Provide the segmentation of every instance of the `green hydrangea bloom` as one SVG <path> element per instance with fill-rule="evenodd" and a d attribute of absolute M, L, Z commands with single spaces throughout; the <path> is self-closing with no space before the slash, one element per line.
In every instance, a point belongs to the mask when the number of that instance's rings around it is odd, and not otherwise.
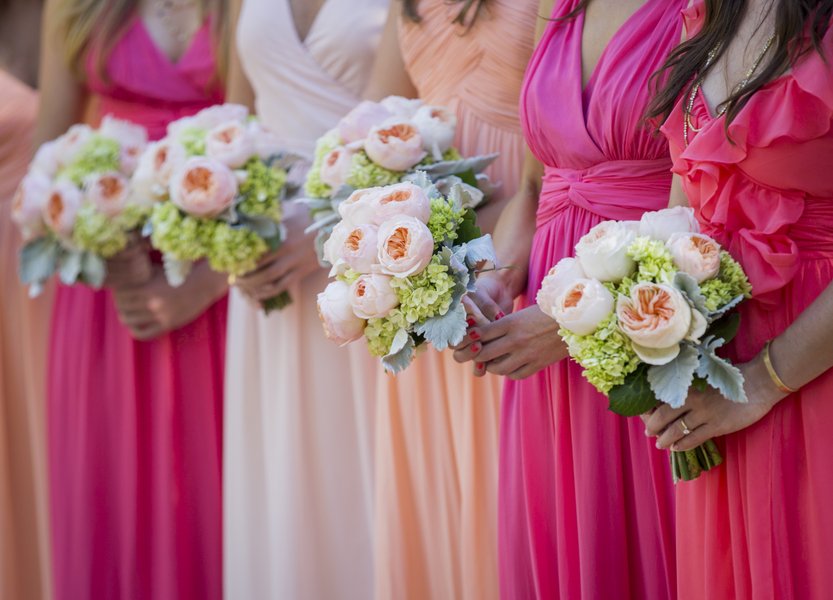
<path fill-rule="evenodd" d="M 323 161 L 327 154 L 341 145 L 341 140 L 336 131 L 332 131 L 317 140 L 313 164 L 307 176 L 305 184 L 305 192 L 309 197 L 316 198 L 330 198 L 333 192 L 332 188 L 321 180 L 320 174 Z"/>
<path fill-rule="evenodd" d="M 140 228 L 151 214 L 152 209 L 149 207 L 143 207 L 133 204 L 129 204 L 124 210 L 115 220 L 119 227 L 125 231 L 129 231 Z"/>
<path fill-rule="evenodd" d="M 248 215 L 255 216 L 266 216 L 279 223 L 282 215 L 281 206 L 282 192 L 287 180 L 287 172 L 280 168 L 270 166 L 258 158 L 253 158 L 244 165 L 247 176 L 245 180 L 239 187 L 239 191 L 243 199 L 237 206 L 238 210 Z"/>
<path fill-rule="evenodd" d="M 195 218 L 184 214 L 176 206 L 169 202 L 156 204 L 150 218 L 153 229 L 151 237 L 151 241 L 154 248 L 179 260 L 194 261 L 204 257 L 207 253 L 208 246 L 213 236 L 213 230 L 216 225 L 214 221 Z"/>
<path fill-rule="evenodd" d="M 593 334 L 585 336 L 579 336 L 561 328 L 559 333 L 568 345 L 570 354 L 584 369 L 583 375 L 597 390 L 606 395 L 614 387 L 623 384 L 627 376 L 636 370 L 641 361 L 633 350 L 630 340 L 619 330 L 615 313 L 605 320 Z"/>
<path fill-rule="evenodd" d="M 404 172 L 391 171 L 380 166 L 373 162 L 363 149 L 353 154 L 351 170 L 347 178 L 347 184 L 356 189 L 365 189 L 380 186 L 392 185 L 401 181 Z"/>
<path fill-rule="evenodd" d="M 125 229 L 121 227 L 118 221 L 98 211 L 92 205 L 87 205 L 79 211 L 73 230 L 73 242 L 82 249 L 104 258 L 111 258 L 126 247 L 128 240 Z"/>
<path fill-rule="evenodd" d="M 111 171 L 118 171 L 120 167 L 120 146 L 117 141 L 94 133 L 81 149 L 73 162 L 65 167 L 58 173 L 59 177 L 68 179 L 78 186 L 82 185 L 84 181 L 89 175 Z"/>
<path fill-rule="evenodd" d="M 638 283 L 671 283 L 677 270 L 670 253 L 662 242 L 646 237 L 637 237 L 628 248 L 628 255 L 637 262 L 637 271 L 631 278 Z"/>
<path fill-rule="evenodd" d="M 462 160 L 462 156 L 456 148 L 452 147 L 445 151 L 442 157 L 442 161 L 457 161 Z M 430 152 L 419 164 L 418 166 L 428 166 L 436 162 L 433 157 L 433 156 Z"/>
<path fill-rule="evenodd" d="M 268 246 L 264 240 L 254 232 L 245 228 L 234 228 L 223 222 L 217 222 L 208 246 L 207 255 L 210 266 L 215 271 L 239 276 L 249 272 L 256 268 L 258 260 L 267 252 Z"/>
<path fill-rule="evenodd" d="M 180 132 L 179 141 L 185 150 L 188 156 L 203 156 L 206 152 L 206 144 L 207 130 L 196 127 L 187 127 Z"/>
<path fill-rule="evenodd" d="M 717 277 L 702 283 L 700 287 L 702 293 L 706 300 L 706 306 L 709 311 L 716 311 L 741 294 L 746 297 L 751 296 L 752 288 L 740 264 L 735 261 L 727 251 L 721 251 L 720 270 Z"/>
<path fill-rule="evenodd" d="M 397 333 L 402 329 L 408 329 L 409 325 L 403 313 L 398 309 L 394 309 L 387 317 L 380 319 L 370 319 L 367 323 L 364 334 L 367 341 L 369 350 L 372 355 L 380 358 L 389 354 L 394 339 Z"/>
<path fill-rule="evenodd" d="M 432 235 L 436 246 L 445 242 L 452 242 L 458 238 L 458 230 L 463 221 L 465 213 L 465 209 L 456 210 L 444 197 L 431 198 L 431 215 L 427 225 Z"/>
<path fill-rule="evenodd" d="M 400 311 L 404 316 L 408 323 L 412 324 L 424 321 L 432 317 L 446 314 L 451 306 L 455 282 L 446 265 L 440 264 L 439 257 L 435 256 L 423 272 L 417 275 L 406 278 L 393 278 L 390 285 L 395 291 L 400 302 Z"/>
<path fill-rule="evenodd" d="M 362 274 L 352 269 L 348 268 L 345 272 L 341 274 L 336 277 L 338 280 L 342 281 L 348 285 L 352 285 Z"/>

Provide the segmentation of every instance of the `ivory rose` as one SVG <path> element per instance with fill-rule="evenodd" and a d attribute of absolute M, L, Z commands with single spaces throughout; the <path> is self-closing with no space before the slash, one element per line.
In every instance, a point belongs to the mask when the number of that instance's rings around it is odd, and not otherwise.
<path fill-rule="evenodd" d="M 382 167 L 394 171 L 406 171 L 422 161 L 426 154 L 423 149 L 423 139 L 414 125 L 406 122 L 396 122 L 385 125 L 373 127 L 365 141 L 365 151 L 370 159 Z"/>
<path fill-rule="evenodd" d="M 644 213 L 639 223 L 639 235 L 646 236 L 666 242 L 674 233 L 699 233 L 700 229 L 693 210 L 689 207 L 676 206 L 671 208 L 664 209 L 657 211 Z"/>
<path fill-rule="evenodd" d="M 352 163 L 353 153 L 341 145 L 329 152 L 324 158 L 320 172 L 321 181 L 335 190 L 346 184 L 348 178 L 352 167 Z"/>
<path fill-rule="evenodd" d="M 12 203 L 11 217 L 22 231 L 24 236 L 28 240 L 43 234 L 43 213 L 48 200 L 51 182 L 47 176 L 39 172 L 30 172 L 23 178 L 16 191 Z"/>
<path fill-rule="evenodd" d="M 351 269 L 363 274 L 370 273 L 378 261 L 378 231 L 375 226 L 367 224 L 352 228 L 347 234 L 341 247 L 341 257 Z"/>
<path fill-rule="evenodd" d="M 90 176 L 85 183 L 85 190 L 87 198 L 98 211 L 110 217 L 115 217 L 122 213 L 128 202 L 129 192 L 128 180 L 121 174 L 116 172 L 109 172 Z"/>
<path fill-rule="evenodd" d="M 81 207 L 83 200 L 82 192 L 71 182 L 64 180 L 59 180 L 53 184 L 49 190 L 44 212 L 44 220 L 48 227 L 57 234 L 63 236 L 70 236 L 73 231 L 77 215 Z"/>
<path fill-rule="evenodd" d="M 589 278 L 597 279 L 603 282 L 618 282 L 633 272 L 635 268 L 635 262 L 626 252 L 636 236 L 635 228 L 626 222 L 606 221 L 595 226 L 579 241 L 576 247 L 576 256 L 579 260 L 583 270 Z"/>
<path fill-rule="evenodd" d="M 400 183 L 383 188 L 375 198 L 375 210 L 372 221 L 376 224 L 381 224 L 390 219 L 399 216 L 411 216 L 426 224 L 429 220 L 431 215 L 431 203 L 424 189 L 411 183 Z"/>
<path fill-rule="evenodd" d="M 355 315 L 350 301 L 351 297 L 350 286 L 339 280 L 330 283 L 324 291 L 318 294 L 317 303 L 319 317 L 323 325 L 327 338 L 342 346 L 358 339 L 362 336 L 365 326 L 365 321 Z"/>
<path fill-rule="evenodd" d="M 87 125 L 83 124 L 77 124 L 70 127 L 68 131 L 56 140 L 55 153 L 57 161 L 60 166 L 65 166 L 69 164 L 73 161 L 84 146 L 92 137 L 94 133 L 93 129 Z"/>
<path fill-rule="evenodd" d="M 270 130 L 264 127 L 257 121 L 251 121 L 248 125 L 249 132 L 252 138 L 256 155 L 264 161 L 268 160 L 281 153 L 282 147 L 281 142 L 276 134 Z"/>
<path fill-rule="evenodd" d="M 389 96 L 379 103 L 395 117 L 401 119 L 411 119 L 416 113 L 419 108 L 423 106 L 423 101 L 419 99 L 410 99 L 399 96 Z"/>
<path fill-rule="evenodd" d="M 379 125 L 395 115 L 380 103 L 368 101 L 363 101 L 358 105 L 340 121 L 337 128 L 338 134 L 344 143 L 347 144 L 362 140 L 367 137 L 372 127 Z"/>
<path fill-rule="evenodd" d="M 323 246 L 323 259 L 335 268 L 344 263 L 342 252 L 344 241 L 352 229 L 352 224 L 343 220 L 336 224 Z"/>
<path fill-rule="evenodd" d="M 230 122 L 245 123 L 248 118 L 249 114 L 248 108 L 240 104 L 226 103 L 206 108 L 198 112 L 193 118 L 191 126 L 209 130 L 222 124 Z"/>
<path fill-rule="evenodd" d="M 351 286 L 351 303 L 353 311 L 357 316 L 363 319 L 384 318 L 395 308 L 400 304 L 395 291 L 391 285 L 391 277 L 378 274 L 370 274 L 359 277 Z"/>
<path fill-rule="evenodd" d="M 554 305 L 541 307 L 544 312 L 549 314 L 558 322 L 560 326 L 578 335 L 588 335 L 594 332 L 604 320 L 613 312 L 615 303 L 612 293 L 598 281 L 593 279 L 579 279 L 564 288 Z"/>
<path fill-rule="evenodd" d="M 237 192 L 237 181 L 232 171 L 221 163 L 212 159 L 200 157 L 192 157 L 173 176 L 170 187 L 171 193 L 171 201 L 178 207 L 187 213 L 200 217 L 215 217 L 231 206 Z"/>
<path fill-rule="evenodd" d="M 380 227 L 378 235 L 378 257 L 382 272 L 400 278 L 404 278 L 422 272 L 431 260 L 434 248 L 434 242 L 431 232 L 423 222 L 411 216 L 402 216 L 387 221 Z"/>
<path fill-rule="evenodd" d="M 135 196 L 150 196 L 154 199 L 160 199 L 165 196 L 172 176 L 187 160 L 186 150 L 179 144 L 170 140 L 163 140 L 150 144 L 141 157 L 136 170 L 133 175 L 133 183 L 136 192 Z"/>
<path fill-rule="evenodd" d="M 672 361 L 679 354 L 680 344 L 692 331 L 692 309 L 681 292 L 673 287 L 664 284 L 642 283 L 635 285 L 632 289 L 630 297 L 620 296 L 616 308 L 620 329 L 633 343 L 634 350 L 643 361 L 652 365 L 662 365 Z"/>
<path fill-rule="evenodd" d="M 720 269 L 720 247 L 714 240 L 707 236 L 695 233 L 674 233 L 667 242 L 666 246 L 671 254 L 675 264 L 679 270 L 692 276 L 699 283 L 717 276 Z"/>
<path fill-rule="evenodd" d="M 247 124 L 234 121 L 229 121 L 216 126 L 209 131 L 206 137 L 206 156 L 222 163 L 232 169 L 242 168 L 249 159 L 256 155 L 254 140 Z"/>
<path fill-rule="evenodd" d="M 373 223 L 375 214 L 378 206 L 378 198 L 383 188 L 378 187 L 355 190 L 349 197 L 338 205 L 338 211 L 343 220 L 353 226 L 364 224 Z"/>
<path fill-rule="evenodd" d="M 36 152 L 30 165 L 29 172 L 37 172 L 51 179 L 55 177 L 60 167 L 57 156 L 58 148 L 57 140 L 53 140 L 45 143 L 40 146 Z"/>
<path fill-rule="evenodd" d="M 552 315 L 552 309 L 565 289 L 580 279 L 587 278 L 578 260 L 574 258 L 562 258 L 555 266 L 551 268 L 548 274 L 544 279 L 537 295 L 537 303 L 545 313 Z"/>
<path fill-rule="evenodd" d="M 443 107 L 422 106 L 413 117 L 413 121 L 423 140 L 423 148 L 434 155 L 435 160 L 442 159 L 442 154 L 452 147 L 454 140 L 457 123 L 457 116 Z"/>
<path fill-rule="evenodd" d="M 143 127 L 124 120 L 118 119 L 108 115 L 102 121 L 99 132 L 102 136 L 118 141 L 121 149 L 120 156 L 121 171 L 129 177 L 136 169 L 141 155 L 148 143 L 147 131 Z"/>

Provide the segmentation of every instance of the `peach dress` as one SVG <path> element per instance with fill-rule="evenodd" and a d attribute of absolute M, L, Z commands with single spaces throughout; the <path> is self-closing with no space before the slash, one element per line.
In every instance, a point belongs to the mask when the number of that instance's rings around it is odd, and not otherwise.
<path fill-rule="evenodd" d="M 440 353 L 430 350 L 420 355 L 408 370 L 396 377 L 380 375 L 377 417 L 376 593 L 378 598 L 497 599 L 497 494 L 500 379 L 490 376 L 480 379 L 473 377 L 470 365 L 457 365 L 450 352 Z M 452 23 L 461 6 L 440 0 L 423 0 L 418 6 L 422 22 L 401 21 L 400 30 L 401 47 L 407 70 L 422 99 L 433 104 L 448 106 L 456 112 L 459 121 L 456 145 L 465 156 L 496 151 L 502 155 L 489 174 L 502 184 L 498 194 L 511 196 L 519 184 L 525 148 L 518 115 L 518 101 L 524 70 L 533 48 L 537 0 L 498 0 L 490 3 L 469 31 Z"/>
<path fill-rule="evenodd" d="M 0 598 L 43 599 L 51 597 L 49 559 L 44 400 L 46 351 L 52 298 L 50 289 L 33 302 L 19 282 L 17 270 L 20 239 L 16 226 L 10 221 L 11 201 L 18 182 L 25 172 L 31 155 L 29 150 L 38 106 L 37 93 L 7 73 L 0 71 Z"/>

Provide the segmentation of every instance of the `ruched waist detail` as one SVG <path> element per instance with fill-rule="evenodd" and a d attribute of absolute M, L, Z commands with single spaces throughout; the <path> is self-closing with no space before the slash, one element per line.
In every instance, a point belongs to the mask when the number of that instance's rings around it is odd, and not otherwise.
<path fill-rule="evenodd" d="M 578 169 L 546 167 L 537 214 L 537 227 L 541 227 L 549 222 L 570 206 L 574 206 L 597 215 L 604 220 L 638 220 L 643 212 L 662 209 L 668 205 L 671 179 L 670 161 L 666 158 L 653 160 L 623 160 L 600 163 L 585 169 Z"/>
<path fill-rule="evenodd" d="M 92 99 L 97 105 L 97 113 L 103 116 L 109 115 L 136 123 L 145 127 L 148 131 L 150 139 L 156 140 L 165 136 L 168 124 L 172 121 L 192 115 L 209 105 L 204 102 L 188 103 L 168 102 L 144 99 L 132 100 L 103 95 L 97 95 Z"/>

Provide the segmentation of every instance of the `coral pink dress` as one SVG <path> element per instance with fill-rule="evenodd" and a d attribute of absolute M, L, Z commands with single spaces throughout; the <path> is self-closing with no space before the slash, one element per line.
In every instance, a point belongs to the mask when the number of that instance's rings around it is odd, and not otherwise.
<path fill-rule="evenodd" d="M 376 428 L 376 593 L 378 598 L 487 600 L 498 597 L 497 538 L 497 496 L 500 377 L 474 378 L 470 364 L 458 365 L 450 352 L 427 351 L 419 355 L 405 373 L 380 378 Z M 538 0 L 494 0 L 469 31 L 452 23 L 461 5 L 443 0 L 419 0 L 420 23 L 402 19 L 399 34 L 404 62 L 422 100 L 451 108 L 459 118 L 456 145 L 465 156 L 499 151 L 501 155 L 488 174 L 501 185 L 498 194 L 513 194 L 519 183 L 526 148 L 520 125 L 517 106 L 524 70 L 532 51 Z"/>
<path fill-rule="evenodd" d="M 645 435 L 643 422 L 615 415 L 607 410 L 607 400 L 583 379 L 580 366 L 565 359 L 524 380 L 507 383 L 502 407 L 499 521 L 501 591 L 504 598 L 604 598 L 665 599 L 675 596 L 674 495 L 667 453 L 658 451 Z M 681 37 L 680 11 L 688 0 L 647 0 L 612 38 L 582 95 L 581 53 L 583 17 L 550 24 L 530 62 L 521 102 L 522 120 L 530 148 L 546 167 L 530 263 L 528 290 L 520 305 L 532 304 L 544 275 L 559 259 L 572 255 L 578 239 L 601 220 L 637 220 L 643 212 L 667 206 L 671 177 L 667 145 L 641 123 L 650 96 L 649 79 Z M 552 17 L 565 16 L 578 2 L 559 2 Z"/>
<path fill-rule="evenodd" d="M 713 119 L 701 94 L 692 109 L 693 126 L 703 131 L 690 134 L 690 146 L 684 144 L 682 99 L 662 129 L 670 142 L 675 172 L 682 177 L 684 189 L 706 233 L 715 236 L 743 264 L 754 288 L 754 299 L 743 305 L 741 329 L 733 348 L 736 360 L 747 361 L 759 353 L 766 341 L 780 334 L 833 282 L 833 77 L 829 65 L 833 59 L 833 27 L 824 38 L 821 57 L 816 51 L 804 56 L 791 72 L 758 90 L 730 125 L 727 138 L 724 118 Z M 830 558 L 833 554 L 833 468 L 829 462 L 833 452 L 833 370 L 781 401 L 767 416 L 752 426 L 719 440 L 725 464 L 678 488 L 678 586 L 680 598 L 795 599 L 808 600 L 830 598 L 833 582 Z M 690 32 L 702 25 L 703 9 L 701 3 L 688 12 Z"/>
<path fill-rule="evenodd" d="M 59 287 L 54 308 L 48 390 L 49 451 L 52 511 L 55 598 L 66 600 L 148 598 L 156 600 L 201 600 L 221 597 L 221 477 L 222 403 L 226 306 L 223 299 L 186 327 L 148 342 L 135 342 L 118 318 L 110 293 L 81 286 Z M 211 35 L 207 24 L 196 34 L 187 53 L 174 64 L 153 43 L 141 20 L 135 19 L 115 45 L 106 64 L 109 83 L 101 81 L 91 60 L 87 70 L 90 89 L 97 102 L 98 115 L 110 114 L 145 125 L 154 139 L 164 135 L 166 123 L 223 100 L 221 90 L 212 85 L 215 65 Z"/>

